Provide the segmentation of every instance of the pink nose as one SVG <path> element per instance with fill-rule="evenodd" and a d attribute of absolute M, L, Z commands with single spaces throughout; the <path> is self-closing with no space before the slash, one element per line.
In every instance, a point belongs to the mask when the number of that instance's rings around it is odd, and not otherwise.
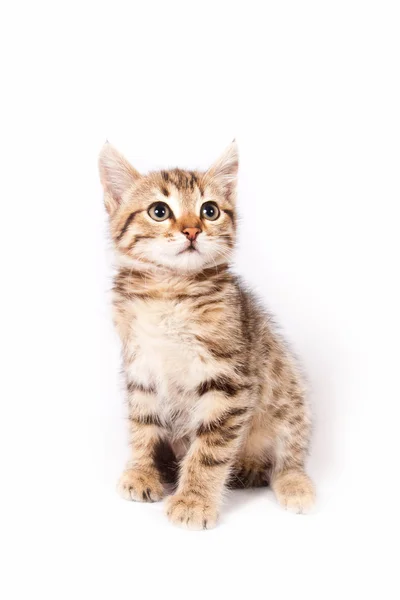
<path fill-rule="evenodd" d="M 189 228 L 185 228 L 182 232 L 190 241 L 194 241 L 199 233 L 201 232 L 201 229 L 200 229 L 196 227 L 187 227 Z"/>

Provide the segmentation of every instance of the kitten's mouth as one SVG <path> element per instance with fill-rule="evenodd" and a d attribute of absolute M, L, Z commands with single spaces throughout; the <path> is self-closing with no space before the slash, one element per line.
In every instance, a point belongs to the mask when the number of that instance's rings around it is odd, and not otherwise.
<path fill-rule="evenodd" d="M 190 253 L 193 252 L 198 252 L 198 249 L 194 246 L 192 242 L 191 241 L 190 245 L 185 248 L 178 253 L 178 255 L 188 252 Z"/>

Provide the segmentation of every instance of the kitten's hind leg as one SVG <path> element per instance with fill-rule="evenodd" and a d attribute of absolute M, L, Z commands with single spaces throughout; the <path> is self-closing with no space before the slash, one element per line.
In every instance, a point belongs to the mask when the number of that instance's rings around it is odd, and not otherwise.
<path fill-rule="evenodd" d="M 304 467 L 307 452 L 309 429 L 304 418 L 299 410 L 296 419 L 286 419 L 278 425 L 275 446 L 275 456 L 271 478 L 271 486 L 279 503 L 287 510 L 297 513 L 309 513 L 315 504 L 315 493 L 314 486 Z M 299 427 L 299 420 L 302 426 Z"/>
<path fill-rule="evenodd" d="M 304 392 L 299 385 L 292 385 L 284 395 L 273 398 L 273 403 L 269 408 L 270 430 L 272 434 L 273 446 L 273 469 L 271 475 L 271 486 L 279 503 L 286 509 L 296 513 L 307 513 L 313 508 L 315 501 L 315 493 L 314 486 L 304 467 L 307 456 L 311 430 L 311 421 L 310 410 Z"/>
<path fill-rule="evenodd" d="M 301 469 L 290 469 L 273 474 L 271 485 L 279 503 L 286 509 L 292 512 L 303 514 L 311 511 L 315 502 L 315 493 L 314 486 L 309 476 Z"/>

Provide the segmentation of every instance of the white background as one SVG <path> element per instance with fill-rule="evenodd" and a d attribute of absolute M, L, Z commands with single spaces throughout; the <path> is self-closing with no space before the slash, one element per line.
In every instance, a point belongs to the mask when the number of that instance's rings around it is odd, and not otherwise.
<path fill-rule="evenodd" d="M 154 2 L 4 2 L 1 11 L 1 284 L 1 494 L 2 598 L 82 599 L 147 598 L 350 598 L 398 598 L 399 472 L 399 260 L 400 56 L 398 3 L 385 1 L 285 2 Z M 174 528 L 163 515 L 163 506 L 128 503 L 118 498 L 114 487 L 127 455 L 127 436 L 119 369 L 119 344 L 111 324 L 108 290 L 111 284 L 110 256 L 96 157 L 106 137 L 141 170 L 172 166 L 206 168 L 235 136 L 241 153 L 240 188 L 241 230 L 236 267 L 267 302 L 303 363 L 311 381 L 316 429 L 308 468 L 318 487 L 318 505 L 315 514 L 306 517 L 287 514 L 278 507 L 269 489 L 232 493 L 227 499 L 216 530 L 194 533 Z"/>

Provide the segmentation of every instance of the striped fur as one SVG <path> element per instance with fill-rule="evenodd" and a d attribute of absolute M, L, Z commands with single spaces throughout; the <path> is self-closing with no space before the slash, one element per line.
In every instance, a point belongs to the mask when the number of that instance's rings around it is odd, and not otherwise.
<path fill-rule="evenodd" d="M 114 322 L 122 343 L 131 436 L 131 457 L 119 484 L 120 493 L 127 499 L 153 501 L 161 499 L 166 491 L 164 484 L 175 479 L 175 491 L 166 500 L 166 512 L 172 522 L 193 529 L 212 527 L 216 523 L 224 491 L 228 487 L 271 484 L 280 503 L 288 509 L 303 513 L 313 505 L 314 488 L 304 469 L 311 429 L 310 411 L 299 371 L 285 344 L 272 328 L 269 316 L 229 268 L 236 235 L 236 181 L 238 162 L 236 146 L 234 142 L 219 160 L 205 173 L 177 169 L 141 175 L 107 143 L 100 156 L 100 171 L 118 268 L 113 287 Z M 160 222 L 151 218 L 147 209 L 155 203 L 165 203 L 169 208 L 169 218 Z M 213 201 L 221 211 L 215 220 L 206 219 L 204 204 Z M 186 228 L 197 231 L 197 238 L 191 242 L 184 232 Z"/>

